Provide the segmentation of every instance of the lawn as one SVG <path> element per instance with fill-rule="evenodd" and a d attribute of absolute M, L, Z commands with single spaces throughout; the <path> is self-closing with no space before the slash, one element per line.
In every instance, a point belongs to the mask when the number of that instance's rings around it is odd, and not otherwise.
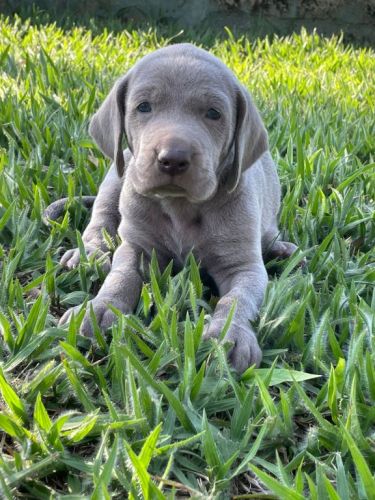
<path fill-rule="evenodd" d="M 338 38 L 326 39 L 304 32 L 289 38 L 253 41 L 224 32 L 218 37 L 185 33 L 172 40 L 154 30 L 113 32 L 78 28 L 65 31 L 53 25 L 34 26 L 29 21 L 0 19 L 0 362 L 0 498 L 117 498 L 150 499 L 189 496 L 194 498 L 375 499 L 375 249 L 374 199 L 375 195 L 375 54 L 370 49 L 348 47 Z M 269 263 L 270 283 L 256 328 L 264 355 L 261 369 L 250 368 L 239 378 L 226 363 L 225 346 L 201 341 L 204 320 L 216 302 L 202 284 L 197 263 L 191 257 L 180 274 L 161 273 L 154 259 L 150 283 L 145 283 L 135 316 L 121 316 L 109 336 L 96 332 L 94 343 L 78 334 L 82 313 L 63 329 L 56 322 L 66 309 L 94 295 L 104 277 L 99 265 L 82 255 L 80 268 L 66 272 L 58 263 L 62 251 L 77 245 L 90 215 L 72 197 L 96 192 L 109 164 L 88 136 L 87 124 L 115 80 L 145 53 L 180 39 L 202 44 L 225 62 L 251 91 L 269 131 L 271 148 L 284 189 L 280 223 L 284 236 L 299 245 L 301 252 L 284 263 Z M 47 228 L 41 220 L 45 206 L 63 196 L 71 197 L 65 216 Z M 297 265 L 304 255 L 308 264 L 302 268 Z"/>

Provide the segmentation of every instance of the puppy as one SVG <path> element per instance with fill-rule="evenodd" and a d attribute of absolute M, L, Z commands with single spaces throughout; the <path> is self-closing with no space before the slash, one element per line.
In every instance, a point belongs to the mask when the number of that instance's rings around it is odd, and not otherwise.
<path fill-rule="evenodd" d="M 189 44 L 179 44 L 160 49 L 144 57 L 126 74 L 117 81 L 91 122 L 90 133 L 104 154 L 113 160 L 113 164 L 99 190 L 93 209 L 92 219 L 82 237 L 88 254 L 108 251 L 102 236 L 102 227 L 114 236 L 118 230 L 122 242 L 114 254 L 111 268 L 98 294 L 90 303 L 81 328 L 84 335 L 93 335 L 89 312 L 91 304 L 101 329 L 106 330 L 117 318 L 108 305 L 113 306 L 125 313 L 131 313 L 137 305 L 143 280 L 140 269 L 141 256 L 146 264 L 155 249 L 160 267 L 165 267 L 172 258 L 176 264 L 182 266 L 190 250 L 216 283 L 221 298 L 205 331 L 205 337 L 219 337 L 231 309 L 235 305 L 234 315 L 225 340 L 233 343 L 229 359 L 238 372 L 261 362 L 261 352 L 250 321 L 255 319 L 263 300 L 268 278 L 262 256 L 267 250 L 272 256 L 287 257 L 297 249 L 292 243 L 280 241 L 277 220 L 280 202 L 280 184 L 274 163 L 269 152 L 267 134 L 259 114 L 248 92 L 222 62 L 208 52 Z M 67 251 L 61 261 L 70 269 L 79 263 L 79 250 Z M 60 323 L 67 322 L 74 308 L 64 314 Z M 122 138 L 125 134 L 129 149 L 122 150 Z"/>

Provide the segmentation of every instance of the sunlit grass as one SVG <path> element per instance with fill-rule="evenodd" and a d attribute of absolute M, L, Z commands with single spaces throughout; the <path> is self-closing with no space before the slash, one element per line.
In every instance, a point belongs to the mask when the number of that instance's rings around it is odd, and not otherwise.
<path fill-rule="evenodd" d="M 67 272 L 58 265 L 60 251 L 76 245 L 89 217 L 72 196 L 95 193 L 108 165 L 87 134 L 87 122 L 117 77 L 143 55 L 169 42 L 154 31 L 92 34 L 88 30 L 76 28 L 68 32 L 51 25 L 38 28 L 27 22 L 0 20 L 0 330 L 1 452 L 0 457 L 0 489 L 2 497 L 50 498 L 58 495 L 73 498 L 125 498 L 170 498 L 183 494 L 199 498 L 265 494 L 272 498 L 358 499 L 375 498 L 375 340 L 374 247 L 375 53 L 346 46 L 337 38 L 325 39 L 304 32 L 285 39 L 249 41 L 244 37 L 235 40 L 231 33 L 203 45 L 222 59 L 252 92 L 269 131 L 272 152 L 278 164 L 284 199 L 280 216 L 284 236 L 299 245 L 307 260 L 306 269 L 295 268 L 296 258 L 284 263 L 271 278 L 257 326 L 264 357 L 260 370 L 249 369 L 239 380 L 229 369 L 223 348 L 201 342 L 204 319 L 212 307 L 192 257 L 180 275 L 161 274 L 154 261 L 150 283 L 145 283 L 136 315 L 121 318 L 109 337 L 97 332 L 94 344 L 77 334 L 82 315 L 73 320 L 68 331 L 56 327 L 58 317 L 71 305 L 80 304 L 96 292 L 103 277 L 99 266 L 83 257 L 79 269 Z M 67 215 L 49 229 L 40 220 L 44 207 L 63 195 L 72 199 Z M 188 33 L 177 39 L 200 43 L 200 39 Z"/>

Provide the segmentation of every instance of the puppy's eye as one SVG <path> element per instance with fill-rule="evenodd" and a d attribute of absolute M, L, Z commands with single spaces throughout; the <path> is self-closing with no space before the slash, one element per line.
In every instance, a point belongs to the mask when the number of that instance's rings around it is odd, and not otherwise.
<path fill-rule="evenodd" d="M 137 110 L 142 113 L 148 113 L 152 111 L 151 106 L 149 102 L 142 102 L 137 106 Z"/>
<path fill-rule="evenodd" d="M 215 109 L 214 108 L 210 108 L 206 113 L 206 117 L 211 120 L 219 120 L 221 116 L 221 113 Z"/>

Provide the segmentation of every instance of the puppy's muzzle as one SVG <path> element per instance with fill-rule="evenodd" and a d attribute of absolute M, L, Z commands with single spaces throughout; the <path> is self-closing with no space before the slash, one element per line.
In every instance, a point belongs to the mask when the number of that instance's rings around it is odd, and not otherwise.
<path fill-rule="evenodd" d="M 159 170 L 163 173 L 172 176 L 180 175 L 184 173 L 189 167 L 191 162 L 191 151 L 185 148 L 168 147 L 160 150 L 157 156 L 158 166 Z"/>

